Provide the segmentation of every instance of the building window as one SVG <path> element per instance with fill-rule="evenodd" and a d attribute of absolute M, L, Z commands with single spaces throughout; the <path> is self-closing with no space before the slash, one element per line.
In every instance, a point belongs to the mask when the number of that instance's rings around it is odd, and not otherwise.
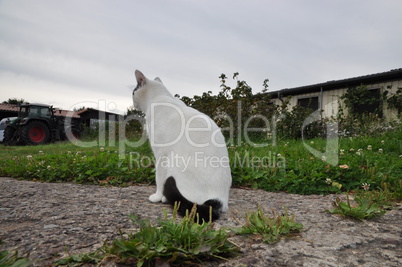
<path fill-rule="evenodd" d="M 375 113 L 382 117 L 380 89 L 370 89 L 372 90 L 367 90 L 367 92 L 364 98 L 365 98 L 358 102 L 354 102 L 353 105 L 353 112 L 358 114 Z"/>
<path fill-rule="evenodd" d="M 314 110 L 318 110 L 319 108 L 319 99 L 317 95 L 316 97 L 314 97 L 302 98 L 298 99 L 297 105 L 302 107 L 307 108 Z"/>

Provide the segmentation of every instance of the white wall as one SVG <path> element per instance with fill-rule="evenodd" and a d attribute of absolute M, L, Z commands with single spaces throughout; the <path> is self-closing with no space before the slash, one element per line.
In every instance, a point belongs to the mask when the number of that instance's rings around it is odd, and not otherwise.
<path fill-rule="evenodd" d="M 300 94 L 291 96 L 288 108 L 290 111 L 296 104 L 297 106 L 298 99 L 304 98 L 315 97 L 319 97 L 319 105 L 323 111 L 323 117 L 327 118 L 336 117 L 338 113 L 340 103 L 344 108 L 344 113 L 346 116 L 348 112 L 343 103 L 340 99 L 341 96 L 345 94 L 348 88 L 341 88 L 341 89 L 319 92 L 310 93 L 306 94 Z M 389 92 L 388 96 L 395 94 L 398 88 L 402 88 L 402 79 L 397 81 L 371 84 L 365 84 L 368 90 L 381 88 L 380 89 L 381 94 L 386 90 L 388 86 L 392 86 L 391 89 L 388 89 Z M 389 121 L 397 118 L 397 111 L 388 109 L 387 103 L 385 101 L 384 106 L 384 118 Z M 278 99 L 276 98 L 272 100 L 276 105 L 280 105 L 283 103 Z M 283 97 L 284 100 L 287 97 Z"/>

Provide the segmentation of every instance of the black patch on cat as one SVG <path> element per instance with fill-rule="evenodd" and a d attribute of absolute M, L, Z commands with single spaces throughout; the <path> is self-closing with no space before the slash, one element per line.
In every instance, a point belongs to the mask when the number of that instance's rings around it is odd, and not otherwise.
<path fill-rule="evenodd" d="M 186 215 L 186 211 L 190 212 L 194 205 L 194 203 L 190 201 L 183 197 L 183 196 L 179 191 L 177 187 L 175 179 L 171 175 L 166 181 L 164 185 L 164 189 L 163 193 L 166 198 L 170 204 L 174 205 L 175 202 L 181 202 L 178 211 L 179 215 L 184 216 Z M 206 201 L 201 205 L 197 205 L 197 212 L 199 216 L 200 222 L 204 221 L 207 222 L 210 220 L 210 207 L 212 207 L 212 221 L 219 219 L 221 210 L 222 204 L 219 200 L 211 199 Z"/>
<path fill-rule="evenodd" d="M 142 88 L 142 86 L 139 82 L 135 88 L 134 87 L 133 94 L 134 94 L 136 90 L 138 90 L 141 86 Z"/>

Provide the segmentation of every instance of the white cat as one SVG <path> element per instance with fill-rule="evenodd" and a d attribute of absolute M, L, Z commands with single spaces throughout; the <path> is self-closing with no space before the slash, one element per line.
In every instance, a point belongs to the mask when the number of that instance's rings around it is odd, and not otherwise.
<path fill-rule="evenodd" d="M 228 211 L 229 190 L 232 181 L 228 155 L 225 140 L 218 126 L 206 115 L 188 106 L 170 93 L 159 78 L 152 80 L 146 78 L 140 71 L 136 70 L 135 74 L 138 84 L 133 93 L 134 107 L 145 113 L 146 129 L 148 136 L 156 161 L 156 193 L 149 197 L 150 202 L 168 202 L 172 204 L 180 202 L 179 214 L 184 215 L 187 209 L 191 210 L 193 204 L 197 202 L 197 211 L 201 219 L 209 222 L 210 212 L 212 206 L 212 220 L 218 219 L 221 212 Z"/>

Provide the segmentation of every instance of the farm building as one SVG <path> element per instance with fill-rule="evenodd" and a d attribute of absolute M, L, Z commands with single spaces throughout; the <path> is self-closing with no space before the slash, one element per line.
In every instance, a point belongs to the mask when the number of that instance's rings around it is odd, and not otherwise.
<path fill-rule="evenodd" d="M 17 105 L 9 104 L 0 104 L 0 120 L 4 118 L 11 117 L 16 117 L 18 113 L 19 108 Z"/>
<path fill-rule="evenodd" d="M 93 108 L 86 108 L 82 110 L 77 112 L 77 114 L 80 118 L 82 124 L 86 125 L 88 127 L 92 127 L 97 123 L 101 122 L 102 121 L 108 121 L 117 122 L 120 120 L 124 120 L 124 116 L 117 114 L 114 113 L 101 111 Z"/>
<path fill-rule="evenodd" d="M 322 117 L 330 118 L 337 115 L 339 110 L 339 105 L 342 104 L 340 97 L 346 93 L 348 89 L 356 88 L 363 85 L 369 91 L 371 96 L 375 97 L 379 100 L 371 105 L 360 106 L 357 112 L 370 113 L 376 108 L 380 107 L 380 100 L 382 95 L 385 91 L 389 91 L 389 95 L 396 94 L 397 90 L 402 88 L 402 68 L 398 68 L 390 71 L 351 78 L 331 81 L 310 85 L 292 88 L 288 88 L 276 91 L 270 92 L 274 103 L 280 105 L 283 100 L 288 97 L 290 98 L 289 109 L 297 105 L 322 111 Z M 397 117 L 397 111 L 393 109 L 389 109 L 386 102 L 381 106 L 384 119 L 391 120 Z"/>

